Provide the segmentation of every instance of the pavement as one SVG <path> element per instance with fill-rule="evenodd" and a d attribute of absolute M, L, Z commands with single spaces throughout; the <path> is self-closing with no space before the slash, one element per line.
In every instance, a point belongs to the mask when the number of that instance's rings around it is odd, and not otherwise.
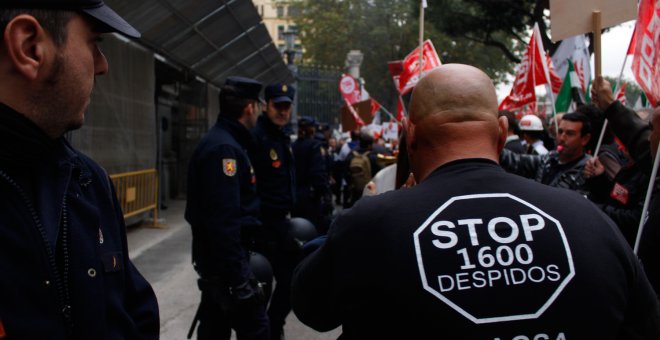
<path fill-rule="evenodd" d="M 128 228 L 128 243 L 130 257 L 137 268 L 152 285 L 158 299 L 160 311 L 161 335 L 161 340 L 179 340 L 186 339 L 189 328 L 199 303 L 200 295 L 196 282 L 197 276 L 192 266 L 191 253 L 191 234 L 190 227 L 184 219 L 185 200 L 172 200 L 167 203 L 168 209 L 160 211 L 158 217 L 158 227 L 154 228 L 146 223 Z M 301 323 L 291 312 L 285 326 L 285 335 L 287 340 L 324 340 L 337 339 L 341 333 L 341 328 L 328 332 L 322 333 L 315 331 Z M 231 339 L 235 339 L 234 333 Z"/>

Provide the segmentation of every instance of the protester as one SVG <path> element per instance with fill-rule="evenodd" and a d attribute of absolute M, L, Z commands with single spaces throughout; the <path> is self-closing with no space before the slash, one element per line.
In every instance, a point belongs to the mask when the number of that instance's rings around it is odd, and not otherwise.
<path fill-rule="evenodd" d="M 104 169 L 69 144 L 63 135 L 82 126 L 96 76 L 106 75 L 109 66 L 97 43 L 105 32 L 117 32 L 136 38 L 141 35 L 101 1 L 4 1 L 0 3 L 0 168 L 0 338 L 19 339 L 157 339 L 159 335 L 159 318 L 156 298 L 150 286 L 130 261 L 123 215 L 112 184 Z"/>
<path fill-rule="evenodd" d="M 563 116 L 559 128 L 559 135 L 557 139 L 558 148 L 542 156 L 536 155 L 521 155 L 515 154 L 505 149 L 502 153 L 500 159 L 501 166 L 509 172 L 533 179 L 541 183 L 555 187 L 565 188 L 586 194 L 587 190 L 585 180 L 582 173 L 583 168 L 590 156 L 585 153 L 585 148 L 591 137 L 591 127 L 589 118 L 585 115 L 580 113 L 570 113 Z"/>
<path fill-rule="evenodd" d="M 527 148 L 526 154 L 543 156 L 549 152 L 544 145 L 543 138 L 545 131 L 541 119 L 535 115 L 530 114 L 522 117 L 518 125 L 523 139 Z"/>
<path fill-rule="evenodd" d="M 219 98 L 220 112 L 216 123 L 198 145 L 191 159 L 188 176 L 188 194 L 185 217 L 191 226 L 193 235 L 192 254 L 195 269 L 199 275 L 198 285 L 202 293 L 200 305 L 193 326 L 199 320 L 198 339 L 229 339 L 233 328 L 236 332 L 238 339 L 270 339 L 269 323 L 266 313 L 266 303 L 263 290 L 255 278 L 249 264 L 249 254 L 245 243 L 250 242 L 242 237 L 261 226 L 259 219 L 259 201 L 256 189 L 256 178 L 246 151 L 254 148 L 254 142 L 249 130 L 254 127 L 261 111 L 259 95 L 262 85 L 254 80 L 240 77 L 229 77 L 220 91 Z"/>
<path fill-rule="evenodd" d="M 596 77 L 591 92 L 593 102 L 603 110 L 615 135 L 621 140 L 638 166 L 650 177 L 653 157 L 655 156 L 660 138 L 660 109 L 656 107 L 650 124 L 636 115 L 634 111 L 628 109 L 615 99 L 609 82 L 601 77 Z M 645 216 L 644 231 L 642 235 L 638 253 L 646 273 L 656 292 L 660 296 L 660 246 L 660 200 L 657 195 L 660 190 L 657 178 L 653 190 L 653 199 L 650 204 L 649 215 Z"/>
<path fill-rule="evenodd" d="M 486 74 L 467 65 L 445 64 L 432 71 L 420 80 L 413 92 L 409 120 L 406 126 L 410 165 L 418 184 L 413 187 L 363 199 L 337 219 L 320 249 L 310 255 L 295 269 L 292 295 L 294 312 L 302 322 L 319 331 L 326 331 L 342 325 L 343 339 L 424 339 L 433 338 L 490 339 L 538 338 L 595 339 L 648 339 L 660 337 L 658 304 L 641 267 L 612 222 L 582 197 L 570 191 L 552 188 L 505 173 L 496 163 L 506 138 L 506 119 L 497 115 L 497 101 L 494 86 Z"/>
<path fill-rule="evenodd" d="M 270 323 L 271 339 L 280 339 L 284 334 L 283 326 L 290 311 L 290 282 L 293 270 L 299 259 L 296 253 L 288 249 L 287 237 L 290 223 L 290 215 L 294 205 L 295 191 L 295 168 L 287 126 L 290 120 L 295 93 L 295 88 L 287 84 L 275 83 L 266 87 L 264 92 L 266 103 L 265 112 L 258 118 L 256 127 L 252 131 L 255 137 L 256 146 L 250 156 L 256 175 L 257 189 L 261 204 L 260 217 L 263 225 L 255 234 L 256 241 L 255 249 L 266 256 L 272 266 L 277 284 L 268 308 L 268 316 Z"/>
<path fill-rule="evenodd" d="M 523 145 L 520 138 L 519 139 L 520 129 L 518 123 L 513 112 L 506 110 L 499 110 L 498 115 L 506 117 L 508 124 L 507 138 L 506 141 L 505 148 L 513 152 L 520 154 L 525 154 L 527 151 Z"/>

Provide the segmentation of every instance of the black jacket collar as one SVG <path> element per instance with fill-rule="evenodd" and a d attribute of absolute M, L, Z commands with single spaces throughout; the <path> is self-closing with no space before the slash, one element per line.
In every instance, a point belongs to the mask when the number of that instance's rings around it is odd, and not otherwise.
<path fill-rule="evenodd" d="M 38 166 L 45 161 L 51 160 L 63 150 L 63 138 L 53 139 L 48 136 L 35 124 L 22 114 L 0 102 L 0 164 L 4 168 L 29 167 Z"/>

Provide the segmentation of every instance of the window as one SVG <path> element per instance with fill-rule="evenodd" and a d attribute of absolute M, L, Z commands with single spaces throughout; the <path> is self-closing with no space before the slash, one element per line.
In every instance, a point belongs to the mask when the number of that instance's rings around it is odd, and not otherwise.
<path fill-rule="evenodd" d="M 295 17 L 300 15 L 300 7 L 297 5 L 290 5 L 288 9 L 288 15 L 291 17 Z"/>
<path fill-rule="evenodd" d="M 285 9 L 284 6 L 277 6 L 277 17 L 280 18 L 284 17 L 285 13 Z"/>
<path fill-rule="evenodd" d="M 277 36 L 278 40 L 284 40 L 284 25 L 278 25 L 277 28 Z"/>

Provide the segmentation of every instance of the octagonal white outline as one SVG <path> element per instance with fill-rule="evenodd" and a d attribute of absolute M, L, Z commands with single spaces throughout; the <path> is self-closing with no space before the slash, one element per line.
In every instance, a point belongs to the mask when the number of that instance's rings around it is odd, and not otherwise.
<path fill-rule="evenodd" d="M 542 315 L 547 308 L 551 305 L 575 274 L 573 259 L 571 250 L 560 222 L 535 206 L 515 196 L 508 193 L 494 193 L 490 194 L 479 194 L 456 196 L 450 199 L 441 206 L 417 229 L 413 235 L 415 245 L 416 255 L 419 270 L 424 289 L 432 294 L 468 319 L 477 324 L 520 320 L 535 319 Z M 565 247 L 569 266 L 569 273 L 546 302 L 536 313 L 486 318 L 476 318 L 428 285 L 424 268 L 423 260 L 418 236 L 435 218 L 440 213 L 455 201 L 462 200 L 476 199 L 479 198 L 509 198 L 525 205 L 539 213 L 556 224 Z"/>

